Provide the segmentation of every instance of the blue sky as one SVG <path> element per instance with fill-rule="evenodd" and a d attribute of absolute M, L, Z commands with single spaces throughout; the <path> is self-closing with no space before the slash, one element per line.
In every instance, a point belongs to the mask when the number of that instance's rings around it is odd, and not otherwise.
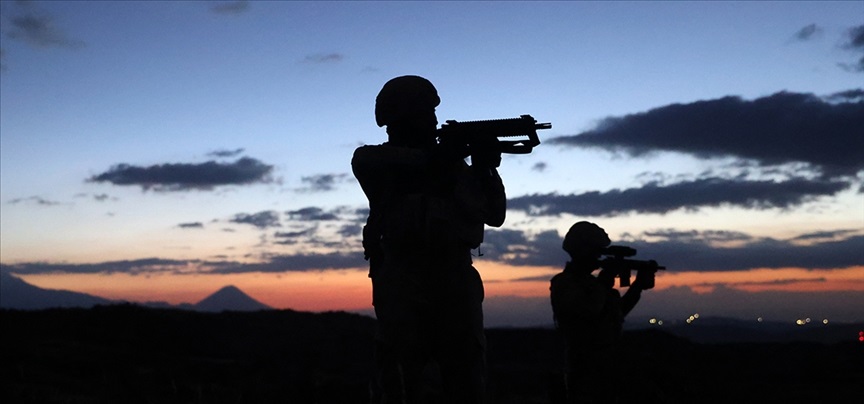
<path fill-rule="evenodd" d="M 505 156 L 501 169 L 512 208 L 502 229 L 487 233 L 485 262 L 513 266 L 554 266 L 565 259 L 555 241 L 578 219 L 597 221 L 617 240 L 638 245 L 641 253 L 667 259 L 683 272 L 703 273 L 798 268 L 818 279 L 826 277 L 816 269 L 860 276 L 864 261 L 864 201 L 860 160 L 853 156 L 863 137 L 848 128 L 861 122 L 864 59 L 862 2 L 83 2 L 2 1 L 0 5 L 0 96 L 0 260 L 6 269 L 24 275 L 94 273 L 285 273 L 333 268 L 362 268 L 357 230 L 367 201 L 350 173 L 350 157 L 356 146 L 384 142 L 385 132 L 373 122 L 374 97 L 387 79 L 404 74 L 419 74 L 433 81 L 442 97 L 439 121 L 505 118 L 529 114 L 553 127 L 540 133 L 543 143 L 529 156 Z M 483 273 L 492 285 L 514 277 L 548 276 L 548 272 Z M 728 265 L 689 260 L 697 250 Z M 779 111 L 796 111 L 799 122 L 778 122 Z M 823 154 L 837 150 L 837 164 L 827 164 Z M 778 270 L 775 281 L 801 279 Z M 863 285 L 848 285 L 860 300 Z M 543 295 L 543 282 L 535 282 L 536 295 Z"/>

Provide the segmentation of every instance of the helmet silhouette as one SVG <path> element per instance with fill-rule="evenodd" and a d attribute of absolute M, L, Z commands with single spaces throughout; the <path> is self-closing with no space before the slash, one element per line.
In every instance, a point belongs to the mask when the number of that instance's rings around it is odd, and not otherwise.
<path fill-rule="evenodd" d="M 604 229 L 593 223 L 585 221 L 581 221 L 574 224 L 569 230 L 565 236 L 562 244 L 562 248 L 571 255 L 590 255 L 594 253 L 598 253 L 604 248 L 610 245 L 611 241 Z"/>
<path fill-rule="evenodd" d="M 435 109 L 441 103 L 436 89 L 430 81 L 422 77 L 413 75 L 407 75 L 394 78 L 388 81 L 380 91 L 376 99 L 375 112 L 376 123 L 380 127 L 405 120 L 410 120 Z"/>

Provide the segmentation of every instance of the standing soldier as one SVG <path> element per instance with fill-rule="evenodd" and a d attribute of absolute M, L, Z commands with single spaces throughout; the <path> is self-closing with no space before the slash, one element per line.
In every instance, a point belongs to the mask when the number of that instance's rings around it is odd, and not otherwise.
<path fill-rule="evenodd" d="M 374 307 L 379 326 L 375 348 L 376 381 L 373 387 L 373 401 L 385 403 L 416 403 L 422 395 L 424 370 L 439 368 L 443 396 L 447 403 L 482 403 L 485 391 L 485 341 L 482 310 L 483 286 L 479 274 L 473 266 L 471 252 L 483 241 L 484 225 L 500 227 L 505 219 L 506 199 L 503 185 L 496 168 L 500 162 L 500 152 L 479 152 L 472 155 L 470 167 L 465 161 L 465 147 L 438 144 L 436 140 L 437 120 L 435 109 L 441 100 L 431 82 L 419 76 L 401 76 L 388 81 L 377 96 L 375 110 L 378 127 L 386 126 L 388 141 L 379 145 L 362 146 L 355 151 L 352 162 L 353 171 L 369 201 L 369 216 L 363 231 L 363 248 L 370 265 Z"/>
<path fill-rule="evenodd" d="M 564 335 L 566 347 L 566 368 L 565 372 L 568 403 L 618 403 L 617 383 L 621 373 L 616 367 L 618 363 L 617 350 L 621 335 L 624 318 L 635 306 L 640 298 L 642 290 L 653 288 L 655 273 L 649 270 L 638 271 L 636 279 L 623 296 L 614 287 L 616 269 L 602 269 L 595 278 L 591 273 L 600 267 L 600 258 L 606 247 L 610 245 L 610 240 L 605 230 L 593 223 L 582 221 L 573 225 L 565 236 L 562 247 L 571 257 L 564 270 L 551 279 L 551 301 L 556 328 Z"/>

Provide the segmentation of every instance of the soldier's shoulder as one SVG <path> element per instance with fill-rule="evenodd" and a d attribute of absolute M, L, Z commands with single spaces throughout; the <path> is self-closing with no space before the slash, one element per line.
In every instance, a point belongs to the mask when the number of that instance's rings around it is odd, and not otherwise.
<path fill-rule="evenodd" d="M 571 276 L 566 272 L 563 271 L 555 275 L 551 278 L 551 282 L 556 282 L 561 280 L 569 276 Z"/>
<path fill-rule="evenodd" d="M 563 271 L 553 276 L 550 282 L 552 288 L 568 289 L 576 287 L 585 288 L 590 288 L 594 287 L 596 283 L 592 276 L 586 276 L 574 273 L 570 271 Z"/>
<path fill-rule="evenodd" d="M 550 283 L 550 288 L 555 289 L 566 289 L 572 284 L 577 283 L 572 273 L 566 271 L 562 271 L 551 278 Z"/>
<path fill-rule="evenodd" d="M 386 144 L 374 144 L 372 145 L 363 145 L 356 148 L 354 154 L 368 152 L 372 151 L 379 150 L 380 150 L 385 147 Z"/>
<path fill-rule="evenodd" d="M 353 156 L 353 160 L 356 161 L 372 160 L 375 159 L 383 153 L 384 153 L 384 145 L 364 145 L 355 149 Z"/>

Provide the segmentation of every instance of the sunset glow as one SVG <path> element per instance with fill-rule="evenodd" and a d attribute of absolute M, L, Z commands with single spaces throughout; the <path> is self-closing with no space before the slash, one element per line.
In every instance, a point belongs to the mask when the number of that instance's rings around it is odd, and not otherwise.
<path fill-rule="evenodd" d="M 196 303 L 229 284 L 273 308 L 317 311 L 342 310 L 370 312 L 371 288 L 362 242 L 369 204 L 352 171 L 351 160 L 356 147 L 386 143 L 389 134 L 374 121 L 375 98 L 385 82 L 400 75 L 420 75 L 432 81 L 442 101 L 436 110 L 438 122 L 500 119 L 529 114 L 552 127 L 539 133 L 541 143 L 528 154 L 504 154 L 498 169 L 507 193 L 507 218 L 500 228 L 487 227 L 482 245 L 471 252 L 484 281 L 486 317 L 496 325 L 548 325 L 548 282 L 567 262 L 560 241 L 573 222 L 588 220 L 604 228 L 613 243 L 638 249 L 635 260 L 655 260 L 668 269 L 657 274 L 655 289 L 645 293 L 636 314 L 648 318 L 714 316 L 864 320 L 864 137 L 863 40 L 860 2 L 231 2 L 144 2 L 2 1 L 0 50 L 0 272 L 36 286 L 135 302 Z"/>
<path fill-rule="evenodd" d="M 313 311 L 347 310 L 368 312 L 371 308 L 371 283 L 367 276 L 367 269 L 360 268 L 355 270 L 291 272 L 278 274 L 194 275 L 174 276 L 169 275 L 133 276 L 128 274 L 59 276 L 55 275 L 35 275 L 23 277 L 29 283 L 48 289 L 75 290 L 111 299 L 125 300 L 142 303 L 159 301 L 175 304 L 197 302 L 225 286 L 236 286 L 254 298 L 274 308 Z M 801 292 L 864 291 L 863 267 L 845 269 L 818 271 L 798 269 L 758 270 L 710 273 L 665 271 L 657 276 L 657 289 L 646 293 L 645 300 L 649 302 L 653 295 L 674 288 L 686 287 L 698 294 L 711 293 L 718 285 L 748 292 L 782 291 L 787 292 Z M 548 279 L 561 270 L 549 267 L 515 267 L 489 263 L 477 264 L 484 278 L 487 299 L 519 297 L 547 300 L 549 292 Z"/>

